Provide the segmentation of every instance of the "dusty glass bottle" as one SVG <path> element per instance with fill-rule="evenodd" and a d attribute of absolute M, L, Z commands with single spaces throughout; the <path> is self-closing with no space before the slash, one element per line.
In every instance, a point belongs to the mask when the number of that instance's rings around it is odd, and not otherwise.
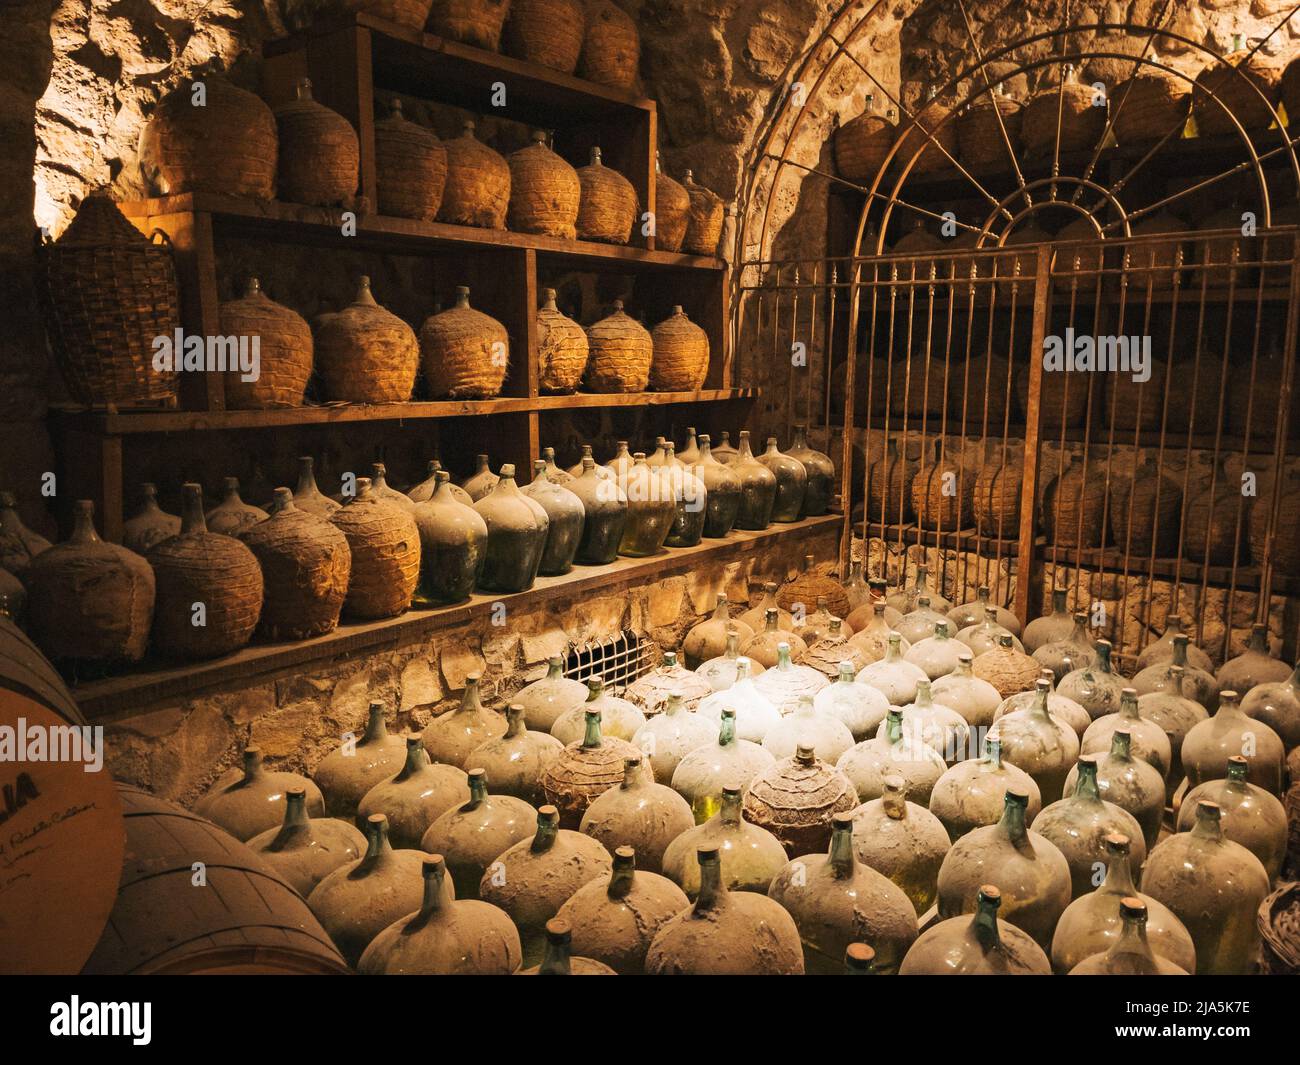
<path fill-rule="evenodd" d="M 1186 970 L 1153 952 L 1147 936 L 1147 907 L 1141 900 L 1135 897 L 1126 897 L 1120 902 L 1121 932 L 1115 943 L 1104 952 L 1086 959 L 1070 970 L 1070 975 L 1122 975 L 1141 976 L 1164 975 L 1190 975 Z"/>
<path fill-rule="evenodd" d="M 797 423 L 793 428 L 793 443 L 787 455 L 803 465 L 806 476 L 806 489 L 799 515 L 802 518 L 820 516 L 828 512 L 835 493 L 835 469 L 832 460 L 825 454 L 810 447 L 807 441 L 807 426 Z"/>
<path fill-rule="evenodd" d="M 703 536 L 707 538 L 726 538 L 736 523 L 742 501 L 742 487 L 740 479 L 728 466 L 718 461 L 712 454 L 711 441 L 708 433 L 700 436 L 699 455 L 696 461 L 695 472 L 705 488 L 705 519 Z"/>
<path fill-rule="evenodd" d="M 987 884 L 978 888 L 968 911 L 972 916 L 955 916 L 927 929 L 909 951 L 900 969 L 900 975 L 1050 975 L 1051 969 L 1046 954 L 1033 938 L 1010 922 L 997 918 L 1003 894 L 996 885 Z"/>
<path fill-rule="evenodd" d="M 765 530 L 772 519 L 778 488 L 776 475 L 767 466 L 755 459 L 751 449 L 748 430 L 740 432 L 740 444 L 736 456 L 728 464 L 729 469 L 739 478 L 741 486 L 741 500 L 735 524 L 736 528 L 744 530 Z"/>
<path fill-rule="evenodd" d="M 1030 824 L 1043 806 L 1038 786 L 1030 776 L 1018 767 L 1002 759 L 1001 743 L 996 738 L 985 736 L 983 757 L 959 763 L 946 770 L 934 786 L 929 799 L 929 809 L 943 824 L 953 842 L 976 828 L 994 825 L 1002 818 L 1007 791 L 1016 791 L 1027 796 L 1026 819 Z"/>
<path fill-rule="evenodd" d="M 1266 723 L 1243 714 L 1236 691 L 1226 690 L 1219 694 L 1219 706 L 1210 719 L 1193 726 L 1184 739 L 1181 750 L 1183 766 L 1187 780 L 1192 787 L 1227 776 L 1229 758 L 1235 755 L 1248 755 L 1248 780 L 1274 795 L 1283 794 L 1285 751 L 1281 738 Z"/>
<path fill-rule="evenodd" d="M 547 534 L 538 568 L 539 575 L 558 575 L 566 573 L 571 569 L 582 535 L 585 519 L 585 508 L 582 500 L 566 487 L 556 482 L 548 473 L 547 463 L 541 459 L 534 462 L 534 479 L 520 491 L 541 506 L 547 517 Z"/>
<path fill-rule="evenodd" d="M 787 864 L 788 858 L 779 840 L 769 831 L 745 820 L 743 810 L 742 788 L 737 779 L 722 788 L 718 810 L 702 823 L 680 835 L 669 844 L 663 859 L 663 873 L 674 881 L 692 898 L 699 894 L 700 870 L 697 853 L 701 846 L 716 847 L 720 854 L 722 877 L 729 890 L 766 894 L 773 879 Z"/>
<path fill-rule="evenodd" d="M 488 492 L 477 501 L 474 508 L 487 525 L 488 535 L 478 586 L 485 591 L 512 593 L 526 590 L 532 586 L 537 575 L 547 540 L 549 523 L 544 510 L 521 493 L 515 481 L 513 464 L 506 464 L 501 467 L 500 477 Z"/>
<path fill-rule="evenodd" d="M 861 804 L 852 813 L 855 854 L 859 860 L 887 877 L 907 894 L 919 918 L 934 903 L 937 893 L 937 878 L 943 859 L 950 847 L 950 841 L 945 827 L 932 812 L 907 800 L 907 782 L 897 774 L 885 778 L 883 796 Z"/>
<path fill-rule="evenodd" d="M 1157 842 L 1163 818 L 1165 803 L 1165 783 L 1156 769 L 1148 763 L 1133 756 L 1131 749 L 1131 732 L 1122 726 L 1114 731 L 1110 751 L 1103 756 L 1082 756 L 1078 765 L 1071 770 L 1064 786 L 1064 795 L 1073 794 L 1079 778 L 1079 767 L 1087 757 L 1096 759 L 1097 788 L 1101 797 L 1131 814 L 1141 827 L 1143 840 L 1148 851 Z"/>
<path fill-rule="evenodd" d="M 1229 758 L 1226 779 L 1208 781 L 1191 789 L 1183 799 L 1177 821 L 1177 829 L 1181 832 L 1190 831 L 1195 825 L 1197 808 L 1201 800 L 1207 800 L 1220 805 L 1222 830 L 1225 837 L 1245 847 L 1259 859 L 1273 882 L 1279 877 L 1288 846 L 1288 819 L 1286 810 L 1277 798 L 1248 780 L 1248 759 L 1238 755 Z"/>
<path fill-rule="evenodd" d="M 421 540 L 420 592 L 431 601 L 439 603 L 459 602 L 470 596 L 481 574 L 488 542 L 488 527 L 482 516 L 473 508 L 456 499 L 447 471 L 440 470 L 435 473 L 435 487 L 430 498 L 416 503 L 413 512 Z"/>

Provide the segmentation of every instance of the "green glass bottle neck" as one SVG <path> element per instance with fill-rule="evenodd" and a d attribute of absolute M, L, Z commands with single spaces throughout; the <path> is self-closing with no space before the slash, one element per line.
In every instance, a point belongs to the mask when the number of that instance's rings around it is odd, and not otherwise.
<path fill-rule="evenodd" d="M 544 955 L 538 971 L 540 975 L 571 975 L 571 943 L 569 937 L 554 937 L 548 936 L 544 951 Z"/>
<path fill-rule="evenodd" d="M 557 815 L 549 816 L 542 814 L 538 818 L 536 831 L 530 849 L 532 853 L 543 853 L 549 850 L 554 844 L 558 836 L 559 824 Z"/>
<path fill-rule="evenodd" d="M 853 876 L 855 865 L 851 824 L 845 825 L 837 823 L 832 832 L 829 850 L 828 862 L 836 877 L 840 879 L 848 879 Z"/>
<path fill-rule="evenodd" d="M 1078 769 L 1074 795 L 1075 800 L 1100 803 L 1101 797 L 1097 780 L 1098 767 L 1094 760 L 1086 758 L 1081 758 L 1078 763 Z"/>
<path fill-rule="evenodd" d="M 1001 947 L 997 918 L 998 905 L 980 892 L 977 896 L 975 913 L 972 919 L 972 928 L 976 938 L 986 952 Z"/>
<path fill-rule="evenodd" d="M 1026 811 L 1026 804 L 1018 799 L 1008 795 L 1004 803 L 1004 808 L 999 824 L 1007 838 L 1017 844 L 1027 839 Z"/>
<path fill-rule="evenodd" d="M 1109 857 L 1106 875 L 1101 889 L 1110 895 L 1130 896 L 1136 894 L 1137 890 L 1133 880 L 1130 857 L 1127 847 L 1120 849 L 1108 848 Z"/>
<path fill-rule="evenodd" d="M 719 732 L 718 743 L 719 747 L 729 747 L 735 744 L 737 738 L 734 714 L 723 715 L 721 720 Z"/>
<path fill-rule="evenodd" d="M 732 826 L 741 825 L 743 818 L 743 799 L 742 794 L 738 789 L 724 788 L 718 814 L 719 820 L 722 824 Z"/>
<path fill-rule="evenodd" d="M 370 708 L 367 726 L 360 745 L 365 745 L 382 741 L 387 737 L 386 721 L 384 715 L 383 707 L 378 704 L 373 704 Z"/>
<path fill-rule="evenodd" d="M 700 884 L 694 909 L 696 913 L 718 908 L 725 899 L 727 892 L 722 876 L 720 859 L 715 851 L 710 858 L 700 858 Z"/>
<path fill-rule="evenodd" d="M 601 721 L 600 713 L 596 711 L 587 711 L 585 715 L 585 729 L 582 747 L 588 749 L 597 748 L 602 745 Z"/>

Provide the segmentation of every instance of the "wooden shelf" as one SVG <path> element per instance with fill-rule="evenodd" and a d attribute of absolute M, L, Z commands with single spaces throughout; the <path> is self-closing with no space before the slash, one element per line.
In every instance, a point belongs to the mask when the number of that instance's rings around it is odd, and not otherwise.
<path fill-rule="evenodd" d="M 374 405 L 341 404 L 258 410 L 193 411 L 171 410 L 130 410 L 114 412 L 54 409 L 54 416 L 71 428 L 109 435 L 221 431 L 360 422 L 393 421 L 397 422 L 540 411 L 706 403 L 753 399 L 759 395 L 759 389 L 715 389 L 686 392 L 615 394 L 576 394 L 482 400 L 412 402 Z"/>
<path fill-rule="evenodd" d="M 631 246 L 562 239 L 538 235 L 368 214 L 357 216 L 355 236 L 342 236 L 343 209 L 310 206 L 279 201 L 263 201 L 211 192 L 193 192 L 119 204 L 121 211 L 147 233 L 153 226 L 149 220 L 171 216 L 204 214 L 231 232 L 274 241 L 324 243 L 340 248 L 367 248 L 396 253 L 474 247 L 488 249 L 531 249 L 541 255 L 584 264 L 590 269 L 628 269 L 648 267 L 725 272 L 727 264 L 718 258 L 652 250 Z"/>
<path fill-rule="evenodd" d="M 131 673 L 74 686 L 73 691 L 85 716 L 98 719 L 133 714 L 164 701 L 179 701 L 217 690 L 237 679 L 241 688 L 288 673 L 322 666 L 348 656 L 376 652 L 422 640 L 439 631 L 490 615 L 498 602 L 520 612 L 547 600 L 593 593 L 609 594 L 693 570 L 704 560 L 731 559 L 786 543 L 798 543 L 813 535 L 837 533 L 842 524 L 841 515 L 833 514 L 789 524 L 775 524 L 760 532 L 735 530 L 724 540 L 706 540 L 696 547 L 664 550 L 649 559 L 620 558 L 605 566 L 577 566 L 566 575 L 539 578 L 530 590 L 512 595 L 475 594 L 467 602 L 438 608 L 411 610 L 399 617 L 373 622 L 344 624 L 328 635 L 291 643 L 255 645 L 215 661 L 179 664 L 147 662 Z"/>
<path fill-rule="evenodd" d="M 1043 539 L 1036 550 L 1043 563 L 1062 565 L 1115 574 L 1127 573 L 1131 577 L 1144 577 L 1148 575 L 1172 581 L 1176 574 L 1183 585 L 1198 585 L 1203 582 L 1209 587 L 1226 588 L 1234 584 L 1232 566 L 1204 565 L 1186 559 L 1130 557 L 1126 565 L 1122 550 L 1116 547 L 1079 549 L 1054 546 Z M 1259 591 L 1262 586 L 1262 572 L 1259 566 L 1243 563 L 1236 567 L 1235 587 L 1239 591 Z M 1275 595 L 1292 595 L 1300 593 L 1300 579 L 1274 571 L 1271 583 L 1271 593 Z"/>

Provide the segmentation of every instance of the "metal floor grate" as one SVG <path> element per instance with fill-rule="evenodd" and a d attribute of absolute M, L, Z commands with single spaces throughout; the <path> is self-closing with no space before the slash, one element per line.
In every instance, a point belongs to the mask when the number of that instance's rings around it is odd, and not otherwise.
<path fill-rule="evenodd" d="M 654 642 L 628 628 L 604 638 L 574 647 L 567 656 L 564 671 L 566 677 L 584 682 L 593 677 L 600 677 L 611 694 L 620 695 L 635 680 L 653 668 L 658 658 Z"/>

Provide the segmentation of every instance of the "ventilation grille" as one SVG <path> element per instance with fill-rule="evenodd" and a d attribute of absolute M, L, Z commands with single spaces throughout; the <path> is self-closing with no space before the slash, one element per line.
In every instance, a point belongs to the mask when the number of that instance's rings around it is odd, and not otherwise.
<path fill-rule="evenodd" d="M 584 682 L 593 677 L 600 677 L 610 694 L 619 695 L 635 680 L 653 668 L 658 657 L 653 641 L 627 629 L 606 637 L 575 647 L 568 655 L 564 671 L 566 677 Z"/>

